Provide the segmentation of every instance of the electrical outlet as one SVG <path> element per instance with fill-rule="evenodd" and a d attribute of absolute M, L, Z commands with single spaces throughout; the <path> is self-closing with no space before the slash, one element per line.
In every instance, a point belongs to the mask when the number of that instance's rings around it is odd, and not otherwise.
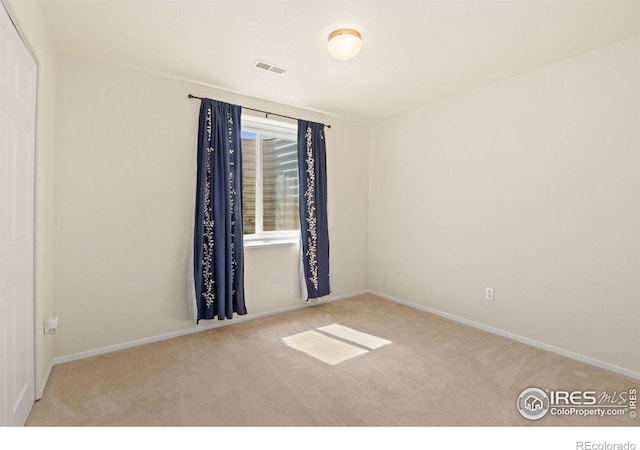
<path fill-rule="evenodd" d="M 275 286 L 278 287 L 279 287 L 281 283 L 280 276 L 278 275 L 276 275 L 274 281 Z"/>
<path fill-rule="evenodd" d="M 50 317 L 47 321 L 44 326 L 44 334 L 47 335 L 51 335 L 55 334 L 58 326 L 58 318 L 56 317 Z"/>
<path fill-rule="evenodd" d="M 490 287 L 486 287 L 485 290 L 485 299 L 488 300 L 494 300 L 494 289 Z"/>

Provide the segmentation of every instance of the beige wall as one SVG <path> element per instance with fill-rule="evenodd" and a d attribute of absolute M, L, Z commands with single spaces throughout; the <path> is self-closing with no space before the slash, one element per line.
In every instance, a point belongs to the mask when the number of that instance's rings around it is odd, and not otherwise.
<path fill-rule="evenodd" d="M 192 329 L 186 298 L 186 275 L 194 206 L 197 125 L 199 101 L 186 99 L 188 93 L 332 124 L 328 131 L 329 215 L 331 239 L 331 267 L 334 297 L 366 290 L 367 212 L 367 128 L 363 125 L 150 74 L 108 66 L 60 55 L 58 62 L 56 158 L 55 242 L 56 294 L 60 319 L 56 355 L 60 357 L 155 336 Z M 245 251 L 246 302 L 250 314 L 266 313 L 300 305 L 299 272 L 299 246 L 291 245 L 271 248 L 250 248 Z M 275 275 L 281 277 L 281 286 L 275 287 Z M 202 321 L 201 326 L 217 322 Z"/>
<path fill-rule="evenodd" d="M 369 289 L 419 305 L 434 309 L 629 370 L 640 372 L 640 113 L 640 39 L 633 39 L 439 102 L 370 126 Z M 495 288 L 495 301 L 483 300 L 486 285 Z"/>
<path fill-rule="evenodd" d="M 39 398 L 53 361 L 55 336 L 43 336 L 43 326 L 45 319 L 56 314 L 56 308 L 53 294 L 54 276 L 53 236 L 54 232 L 54 151 L 55 129 L 55 95 L 56 61 L 55 51 L 51 45 L 47 25 L 38 5 L 30 2 L 4 1 L 13 21 L 30 50 L 38 66 L 35 178 L 35 205 L 34 209 L 35 257 L 34 289 L 35 301 L 34 309 L 35 321 L 35 369 L 36 397 Z"/>

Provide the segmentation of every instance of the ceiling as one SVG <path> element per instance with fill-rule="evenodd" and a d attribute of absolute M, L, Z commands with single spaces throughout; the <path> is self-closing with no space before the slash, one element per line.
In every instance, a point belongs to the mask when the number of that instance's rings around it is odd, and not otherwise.
<path fill-rule="evenodd" d="M 208 85 L 264 99 L 365 122 L 370 122 L 626 39 L 640 35 L 640 1 L 583 1 L 577 0 L 497 1 L 307 0 L 209 0 L 129 0 L 125 1 L 47 0 L 41 2 L 56 48 L 60 51 Z M 327 35 L 341 26 L 357 28 L 363 36 L 363 51 L 355 58 L 346 62 L 332 59 L 326 51 Z M 254 68 L 257 59 L 289 69 L 284 76 Z"/>

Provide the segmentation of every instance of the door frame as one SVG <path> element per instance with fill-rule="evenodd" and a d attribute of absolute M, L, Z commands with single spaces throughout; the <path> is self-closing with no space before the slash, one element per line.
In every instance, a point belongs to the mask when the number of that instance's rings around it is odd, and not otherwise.
<path fill-rule="evenodd" d="M 6 170 L 7 180 L 1 181 L 7 183 L 5 206 L 0 203 L 0 208 L 7 207 L 7 225 L 22 218 L 15 205 L 20 204 L 9 200 L 19 191 L 27 204 L 24 211 L 24 236 L 19 236 L 14 228 L 8 226 L 5 243 L 11 244 L 22 241 L 15 252 L 22 261 L 14 266 L 24 269 L 24 293 L 9 287 L 12 276 L 7 274 L 7 287 L 5 300 L 0 306 L 7 311 L 0 319 L 3 324 L 1 344 L 2 371 L 0 375 L 0 393 L 2 397 L 0 416 L 0 426 L 24 426 L 36 399 L 35 375 L 35 188 L 36 124 L 38 69 L 35 57 L 21 35 L 4 2 L 0 0 L 3 32 L 8 38 L 4 44 L 13 57 L 7 57 L 7 77 L 4 92 L 8 93 L 6 99 Z M 27 176 L 26 184 L 19 185 L 16 173 Z M 16 80 L 25 81 L 21 90 L 19 83 L 11 84 L 11 70 Z M 18 129 L 24 132 L 25 141 L 18 144 Z M 4 253 L 13 255 L 14 251 L 10 248 Z M 26 100 L 18 95 L 26 93 Z M 20 159 L 24 165 L 18 168 Z M 16 150 L 25 149 L 22 154 Z M 5 287 L 0 284 L 0 291 Z M 20 343 L 26 344 L 19 348 Z"/>

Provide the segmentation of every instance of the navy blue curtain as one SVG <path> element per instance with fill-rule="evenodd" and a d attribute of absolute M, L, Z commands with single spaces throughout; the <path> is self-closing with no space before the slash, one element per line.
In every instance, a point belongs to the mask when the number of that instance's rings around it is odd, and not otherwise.
<path fill-rule="evenodd" d="M 303 277 L 302 284 L 304 300 L 321 297 L 330 294 L 329 251 L 329 243 L 327 213 L 326 147 L 323 124 L 306 121 L 298 120 L 298 137 L 297 141 L 298 161 L 299 196 L 299 205 L 301 236 L 302 269 Z"/>
<path fill-rule="evenodd" d="M 244 288 L 242 197 L 241 107 L 209 99 L 201 99 L 198 139 L 198 162 L 193 257 L 194 295 L 192 313 L 197 322 L 202 319 L 231 319 L 234 312 L 240 315 L 246 314 Z"/>

